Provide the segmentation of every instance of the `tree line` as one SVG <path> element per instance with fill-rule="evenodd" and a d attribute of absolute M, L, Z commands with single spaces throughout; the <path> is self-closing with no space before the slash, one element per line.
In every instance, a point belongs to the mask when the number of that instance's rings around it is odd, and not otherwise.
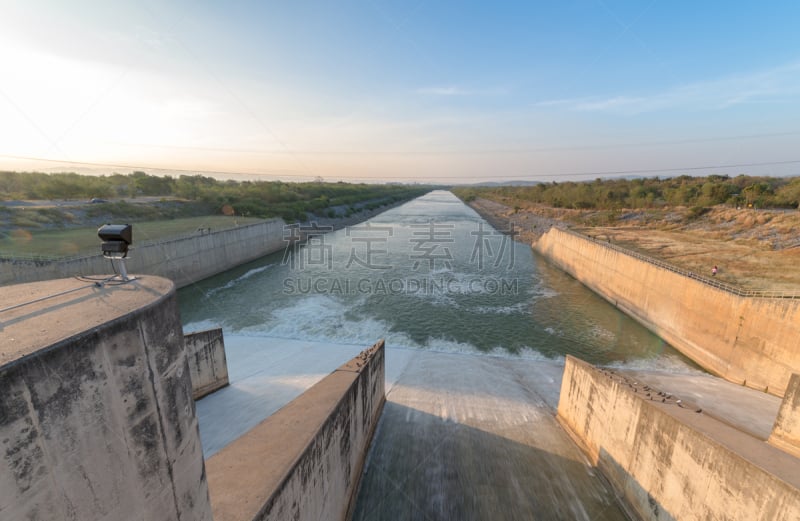
<path fill-rule="evenodd" d="M 466 202 L 478 197 L 493 199 L 508 198 L 561 208 L 606 210 L 652 208 L 667 206 L 706 207 L 724 204 L 735 207 L 770 208 L 798 208 L 800 204 L 800 177 L 770 177 L 741 175 L 734 177 L 715 175 L 700 177 L 684 175 L 670 178 L 605 179 L 583 182 L 549 182 L 528 186 L 462 187 L 452 190 Z"/>
<path fill-rule="evenodd" d="M 416 185 L 307 182 L 290 183 L 279 181 L 246 181 L 220 180 L 202 175 L 158 176 L 139 171 L 128 174 L 117 174 L 97 176 L 68 173 L 54 174 L 0 171 L 0 200 L 29 199 L 33 200 L 50 199 L 82 200 L 133 199 L 140 196 L 173 197 L 207 204 L 211 214 L 233 212 L 238 215 L 257 217 L 281 217 L 290 222 L 305 219 L 307 212 L 326 217 L 347 216 L 364 208 L 371 209 L 416 197 L 430 191 L 430 187 Z"/>

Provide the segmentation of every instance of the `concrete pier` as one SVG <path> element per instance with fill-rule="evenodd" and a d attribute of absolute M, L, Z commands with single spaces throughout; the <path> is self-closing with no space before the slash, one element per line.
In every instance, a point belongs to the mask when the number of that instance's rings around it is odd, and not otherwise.
<path fill-rule="evenodd" d="M 687 399 L 653 387 L 644 380 L 633 380 L 629 376 L 605 369 L 599 369 L 568 355 L 565 368 L 558 410 L 558 418 L 639 518 L 649 520 L 678 519 L 791 520 L 800 518 L 800 473 L 797 459 L 736 427 L 735 422 L 721 421 Z"/>
<path fill-rule="evenodd" d="M 145 275 L 130 283 L 100 285 L 72 278 L 4 287 L 0 297 L 0 517 L 4 520 L 168 521 L 181 519 L 212 521 L 190 379 L 173 282 Z"/>

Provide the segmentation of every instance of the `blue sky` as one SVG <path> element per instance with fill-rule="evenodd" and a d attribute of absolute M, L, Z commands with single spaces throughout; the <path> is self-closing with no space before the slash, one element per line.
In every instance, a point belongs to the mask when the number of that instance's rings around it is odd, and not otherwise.
<path fill-rule="evenodd" d="M 156 172 L 168 170 L 242 173 L 254 178 L 471 182 L 512 179 L 579 180 L 618 175 L 739 174 L 796 175 L 800 169 L 800 89 L 800 3 L 575 0 L 559 2 L 390 2 L 382 1 L 190 2 L 0 1 L 0 121 L 0 168 L 119 171 L 126 165 Z"/>

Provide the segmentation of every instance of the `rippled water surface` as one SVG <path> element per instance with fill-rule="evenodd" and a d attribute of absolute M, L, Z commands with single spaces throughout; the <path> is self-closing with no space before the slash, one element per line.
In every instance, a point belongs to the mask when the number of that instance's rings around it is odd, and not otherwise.
<path fill-rule="evenodd" d="M 444 351 L 489 352 L 514 356 L 559 358 L 568 353 L 593 362 L 678 371 L 689 370 L 692 364 L 664 342 L 578 283 L 533 254 L 529 246 L 509 240 L 449 192 L 436 191 L 386 212 L 358 226 L 312 237 L 305 245 L 294 247 L 179 290 L 181 313 L 187 331 L 220 324 L 227 333 L 369 345 L 384 337 L 388 345 Z M 287 229 L 287 238 L 296 232 Z"/>

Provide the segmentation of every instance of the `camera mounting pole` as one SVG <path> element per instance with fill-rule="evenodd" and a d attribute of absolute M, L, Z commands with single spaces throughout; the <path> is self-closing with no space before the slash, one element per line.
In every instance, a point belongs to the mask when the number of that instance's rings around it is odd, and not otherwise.
<path fill-rule="evenodd" d="M 102 241 L 101 248 L 103 255 L 111 260 L 113 266 L 114 260 L 118 260 L 120 276 L 123 281 L 127 281 L 132 280 L 128 276 L 124 260 L 128 252 L 128 248 L 132 242 L 132 226 L 128 224 L 122 225 L 105 224 L 98 229 L 98 236 Z"/>

